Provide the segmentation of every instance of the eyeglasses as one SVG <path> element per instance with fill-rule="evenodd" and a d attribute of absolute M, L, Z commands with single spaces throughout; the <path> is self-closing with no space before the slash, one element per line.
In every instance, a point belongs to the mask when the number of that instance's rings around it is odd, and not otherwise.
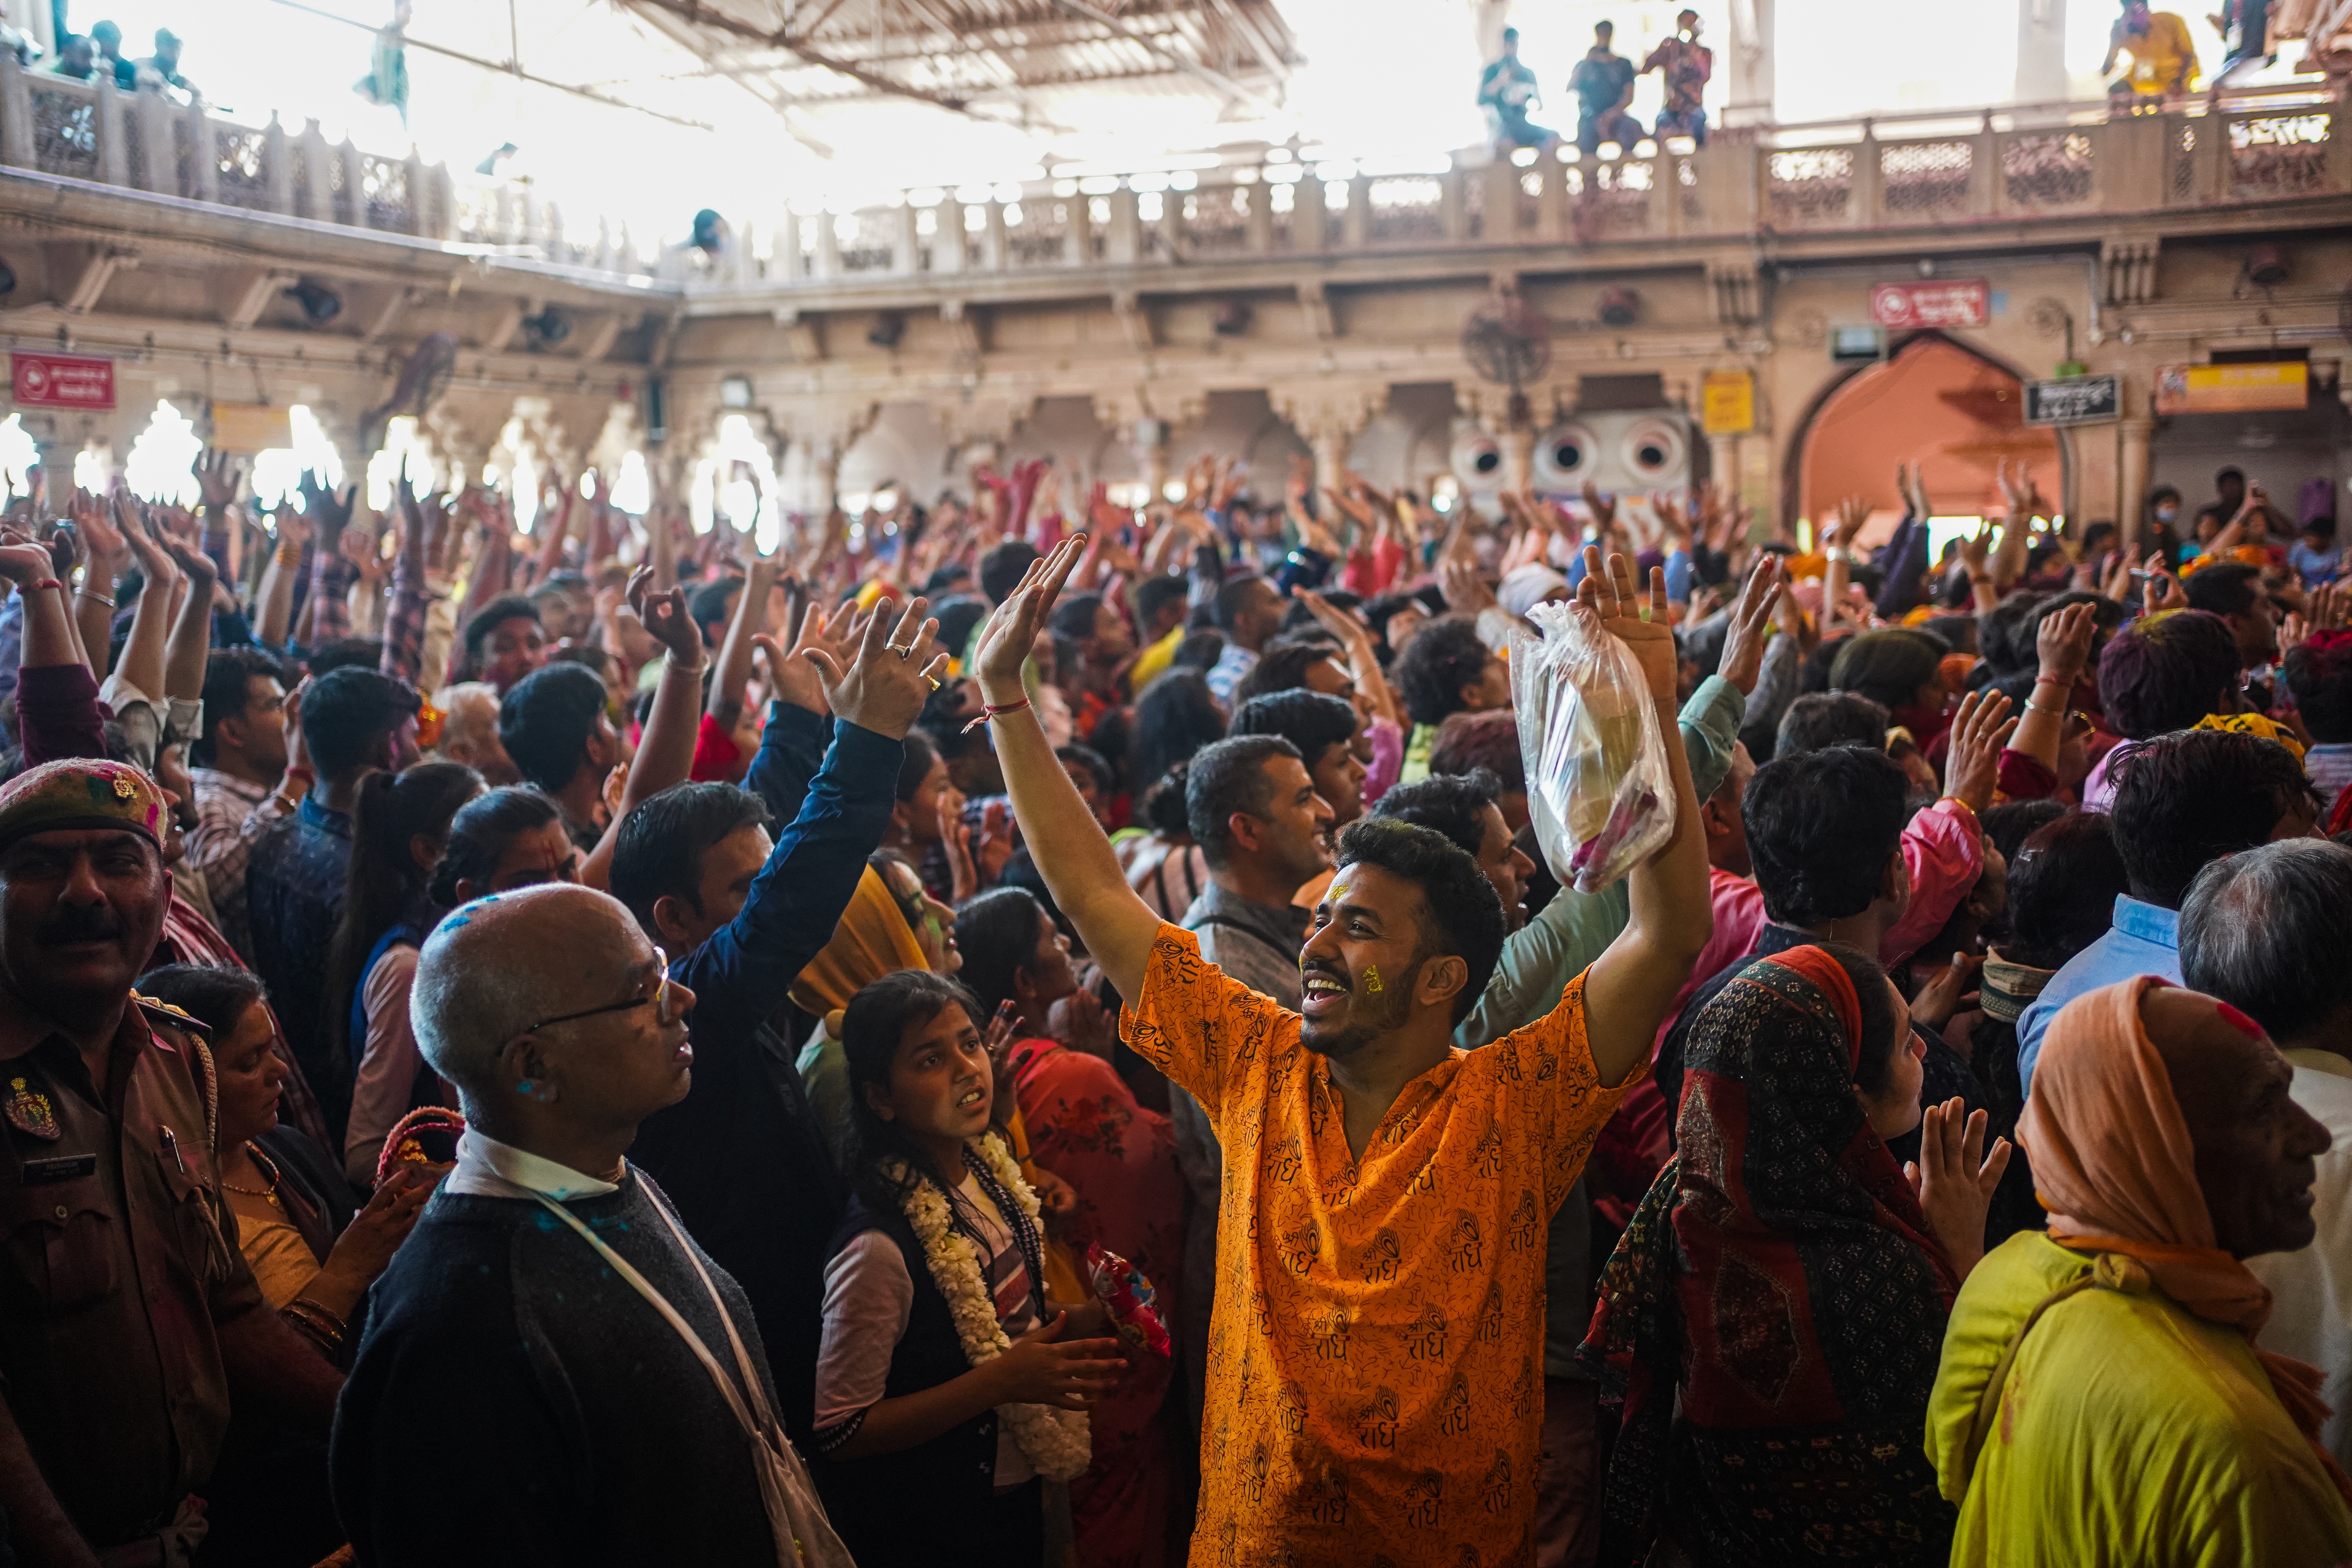
<path fill-rule="evenodd" d="M 554 1025 L 631 1010 L 652 1003 L 655 1006 L 657 1024 L 665 1027 L 677 1021 L 677 1011 L 673 1002 L 674 986 L 667 973 L 668 961 L 665 951 L 656 945 L 654 950 L 656 964 L 657 977 L 654 994 L 574 1013 L 541 1019 L 519 1033 L 529 1034 Z"/>

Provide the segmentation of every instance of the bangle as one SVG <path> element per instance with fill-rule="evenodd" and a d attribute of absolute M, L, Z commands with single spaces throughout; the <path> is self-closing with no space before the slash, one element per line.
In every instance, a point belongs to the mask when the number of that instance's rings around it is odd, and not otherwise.
<path fill-rule="evenodd" d="M 2056 708 L 2041 707 L 2030 700 L 2024 706 L 2026 711 L 2063 718 L 2066 710 L 2063 706 Z"/>
<path fill-rule="evenodd" d="M 689 667 L 679 660 L 673 650 L 665 650 L 665 666 L 677 669 L 681 673 L 698 677 L 708 667 L 708 658 Z"/>
<path fill-rule="evenodd" d="M 961 732 L 968 733 L 982 727 L 991 720 L 1030 708 L 1030 700 L 1025 696 L 1016 702 L 1001 706 L 983 702 L 983 713 L 968 723 Z"/>
<path fill-rule="evenodd" d="M 115 599 L 86 588 L 76 589 L 76 596 L 89 599 L 102 605 L 110 610 L 116 607 Z"/>

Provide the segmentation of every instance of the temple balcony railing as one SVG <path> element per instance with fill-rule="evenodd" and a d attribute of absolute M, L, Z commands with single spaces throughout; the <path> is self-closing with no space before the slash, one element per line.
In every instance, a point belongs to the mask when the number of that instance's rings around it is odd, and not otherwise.
<path fill-rule="evenodd" d="M 1276 149 L 1255 160 L 1203 159 L 1214 166 L 898 194 L 888 205 L 743 221 L 715 253 L 670 246 L 648 262 L 624 229 L 601 223 L 583 238 L 526 182 L 477 176 L 326 141 L 314 121 L 299 132 L 243 123 L 207 108 L 23 68 L 0 52 L 0 170 L 26 170 L 120 190 L 425 241 L 444 249 L 553 264 L 586 279 L 677 284 L 709 309 L 971 292 L 1127 291 L 1256 275 L 1251 263 L 1343 262 L 1509 265 L 1564 248 L 1617 261 L 1670 242 L 1797 245 L 1886 230 L 1951 237 L 2055 219 L 2088 230 L 2116 218 L 2269 207 L 2352 195 L 2352 108 L 2315 89 L 2261 89 L 2145 114 L 2114 115 L 2103 101 L 1936 111 L 1717 132 L 1704 149 L 1676 139 L 1580 157 L 1571 148 L 1419 172 L 1385 172 L 1339 160 L 1304 163 Z"/>
<path fill-rule="evenodd" d="M 1152 287 L 1151 273 L 1265 259 L 1371 258 L 1492 247 L 1701 242 L 1909 229 L 1958 233 L 2048 219 L 2101 219 L 2352 195 L 2352 110 L 2321 91 L 2271 90 L 2141 114 L 2111 114 L 2105 101 L 1913 114 L 1719 133 L 1703 149 L 1683 139 L 1581 157 L 1571 148 L 1427 173 L 1376 174 L 1348 163 L 1283 162 L 1044 182 L 966 192 L 907 192 L 888 206 L 798 215 L 739 229 L 715 256 L 681 248 L 665 253 L 660 273 L 695 294 L 898 292 L 915 283 L 1010 286 L 1112 272 L 1111 288 Z"/>
<path fill-rule="evenodd" d="M 289 133 L 273 115 L 266 125 L 248 125 L 199 103 L 186 107 L 154 92 L 124 92 L 103 72 L 86 81 L 21 68 L 13 55 L 0 51 L 0 169 L 26 170 L 138 193 L 437 243 L 446 248 L 492 253 L 625 278 L 649 274 L 625 231 L 599 223 L 593 240 L 572 237 L 555 204 L 537 199 L 527 182 L 452 175 L 445 164 L 425 165 L 413 149 L 402 157 L 326 141 L 315 120 Z"/>

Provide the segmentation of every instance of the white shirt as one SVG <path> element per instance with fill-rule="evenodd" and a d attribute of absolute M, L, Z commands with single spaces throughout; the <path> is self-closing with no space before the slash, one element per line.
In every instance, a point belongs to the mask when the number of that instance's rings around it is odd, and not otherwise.
<path fill-rule="evenodd" d="M 617 1184 L 595 1178 L 528 1152 L 496 1141 L 469 1127 L 458 1139 L 456 1165 L 442 1182 L 440 1191 L 465 1195 L 510 1197 L 508 1183 L 565 1203 L 617 1192 Z"/>
<path fill-rule="evenodd" d="M 2317 1160 L 2313 1214 L 2318 1231 L 2313 1245 L 2296 1252 L 2263 1255 L 2247 1260 L 2247 1267 L 2273 1291 L 2273 1313 L 2258 1338 L 2260 1349 L 2305 1361 L 2321 1368 L 2325 1378 L 2320 1393 L 2334 1411 L 2320 1431 L 2321 1443 L 2343 1464 L 2352 1464 L 2352 1060 L 2326 1050 L 2292 1049 L 2283 1053 L 2294 1066 L 2292 1099 L 2327 1128 L 2335 1142 Z"/>

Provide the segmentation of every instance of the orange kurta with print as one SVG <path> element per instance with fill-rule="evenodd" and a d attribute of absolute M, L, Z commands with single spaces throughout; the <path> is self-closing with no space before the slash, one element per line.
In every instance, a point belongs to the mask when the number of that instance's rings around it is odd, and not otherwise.
<path fill-rule="evenodd" d="M 1405 1089 L 1358 1161 L 1350 1154 L 1326 1060 L 1300 1047 L 1301 1019 L 1202 961 L 1192 933 L 1163 925 L 1139 997 L 1121 1020 L 1129 1045 L 1202 1100 L 1223 1148 L 1215 1308 L 1208 1354 L 1201 1503 L 1191 1563 L 1206 1565 L 1492 1565 L 1529 1560 L 1541 1411 L 1546 1226 L 1628 1085 L 1601 1089 L 1585 1038 L 1580 975 L 1549 1016 L 1474 1053 L 1456 1052 Z"/>

